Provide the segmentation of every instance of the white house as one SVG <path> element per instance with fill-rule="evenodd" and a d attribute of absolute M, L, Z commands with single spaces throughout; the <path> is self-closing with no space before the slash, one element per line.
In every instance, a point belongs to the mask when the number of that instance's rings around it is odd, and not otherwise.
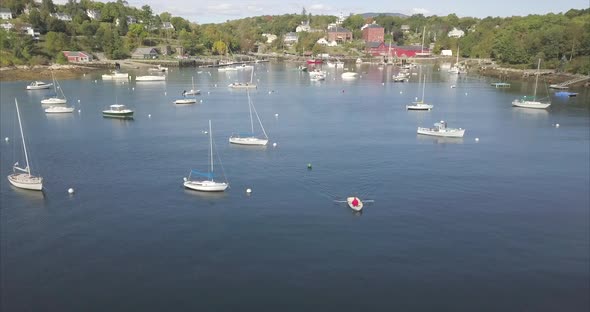
<path fill-rule="evenodd" d="M 297 42 L 298 40 L 298 35 L 294 32 L 290 32 L 286 34 L 285 33 L 284 39 L 284 43 L 287 44 L 292 44 Z"/>
<path fill-rule="evenodd" d="M 73 21 L 72 20 L 71 16 L 69 14 L 61 13 L 52 13 L 51 16 L 58 19 L 62 21 L 69 22 Z"/>
<path fill-rule="evenodd" d="M 441 56 L 452 56 L 453 54 L 452 55 L 452 50 L 448 49 L 450 50 L 441 50 Z"/>
<path fill-rule="evenodd" d="M 465 32 L 461 30 L 454 27 L 453 30 L 452 30 L 448 33 L 448 37 L 456 38 L 460 38 L 464 36 L 465 34 Z"/>
<path fill-rule="evenodd" d="M 173 30 L 175 29 L 173 25 L 169 22 L 163 22 L 161 28 L 161 29 L 166 30 Z"/>
<path fill-rule="evenodd" d="M 39 40 L 40 36 L 40 32 L 38 30 L 34 29 L 32 25 L 30 24 L 23 24 L 21 27 L 21 31 L 26 34 L 31 36 L 34 40 Z"/>
<path fill-rule="evenodd" d="M 101 16 L 100 12 L 95 10 L 90 10 L 90 9 L 86 11 L 87 16 L 92 20 L 100 20 Z"/>
<path fill-rule="evenodd" d="M 262 36 L 267 38 L 266 43 L 270 44 L 271 43 L 278 38 L 276 35 L 272 34 L 263 33 Z"/>
<path fill-rule="evenodd" d="M 410 31 L 410 26 L 408 25 L 402 25 L 400 29 L 401 29 L 402 32 L 407 33 Z"/>
<path fill-rule="evenodd" d="M 13 17 L 11 12 L 10 9 L 4 8 L 0 8 L 0 19 L 12 19 Z"/>
<path fill-rule="evenodd" d="M 295 31 L 298 32 L 308 32 L 312 29 L 311 28 L 309 24 L 309 21 L 305 21 L 300 23 L 302 24 L 298 26 L 297 26 Z"/>
<path fill-rule="evenodd" d="M 336 41 L 329 41 L 325 38 L 321 38 L 315 43 L 325 46 L 334 47 L 338 45 Z"/>

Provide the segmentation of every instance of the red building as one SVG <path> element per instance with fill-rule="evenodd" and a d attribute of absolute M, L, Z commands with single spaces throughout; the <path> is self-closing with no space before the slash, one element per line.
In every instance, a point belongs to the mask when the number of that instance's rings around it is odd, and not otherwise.
<path fill-rule="evenodd" d="M 422 53 L 430 53 L 429 49 L 418 46 L 399 46 L 391 45 L 391 47 L 383 42 L 368 42 L 366 45 L 366 52 L 374 56 L 388 56 L 390 55 L 394 57 L 405 58 L 409 58 L 418 56 Z"/>
<path fill-rule="evenodd" d="M 352 32 L 349 30 L 345 28 L 338 26 L 332 26 L 334 27 L 329 27 L 327 33 L 328 37 L 328 41 L 335 41 L 340 43 L 353 40 L 352 39 Z"/>
<path fill-rule="evenodd" d="M 63 51 L 64 56 L 67 58 L 68 62 L 87 62 L 92 61 L 92 56 L 91 54 L 79 51 Z"/>
<path fill-rule="evenodd" d="M 364 26 L 361 28 L 362 32 L 362 37 L 365 42 L 383 42 L 384 40 L 384 28 L 378 25 L 379 24 L 371 23 L 373 24 L 368 24 Z"/>

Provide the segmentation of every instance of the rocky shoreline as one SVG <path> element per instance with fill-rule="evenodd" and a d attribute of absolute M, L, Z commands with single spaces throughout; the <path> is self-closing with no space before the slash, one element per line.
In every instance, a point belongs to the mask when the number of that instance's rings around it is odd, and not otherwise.
<path fill-rule="evenodd" d="M 76 65 L 62 65 L 55 64 L 48 66 L 39 65 L 35 66 L 20 66 L 4 67 L 0 68 L 0 81 L 18 81 L 23 80 L 27 81 L 38 80 L 47 80 L 51 81 L 51 73 L 53 72 L 57 79 L 73 79 L 95 70 L 100 70 L 100 68 Z"/>

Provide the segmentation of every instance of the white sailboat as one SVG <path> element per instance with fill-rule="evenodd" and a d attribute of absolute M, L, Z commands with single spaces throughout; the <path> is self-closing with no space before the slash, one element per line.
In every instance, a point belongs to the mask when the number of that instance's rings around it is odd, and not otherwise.
<path fill-rule="evenodd" d="M 194 95 L 199 93 L 195 93 L 194 86 L 194 78 L 193 81 L 192 88 L 190 94 L 192 97 L 185 97 L 190 93 L 185 90 L 183 93 L 184 98 L 175 100 L 174 103 L 177 104 L 195 104 L 197 101 L 196 96 Z M 198 90 L 196 91 L 200 93 L 200 91 Z"/>
<path fill-rule="evenodd" d="M 424 78 L 422 82 L 423 84 L 422 97 L 420 101 L 415 101 L 411 103 L 413 104 L 407 105 L 406 104 L 406 109 L 409 110 L 418 110 L 422 111 L 426 110 L 430 111 L 433 107 L 433 105 L 431 104 L 424 103 L 425 86 L 426 74 L 422 77 Z"/>
<path fill-rule="evenodd" d="M 43 178 L 39 176 L 35 176 L 31 174 L 31 169 L 29 163 L 28 155 L 25 142 L 19 109 L 17 100 L 15 97 L 15 102 L 17 114 L 22 141 L 26 164 L 26 168 L 20 168 L 17 161 L 13 166 L 13 173 L 7 177 L 10 183 L 16 187 L 25 189 L 34 190 L 42 190 L 42 186 Z"/>
<path fill-rule="evenodd" d="M 252 70 L 251 73 L 251 77 L 250 82 L 242 83 L 237 82 L 229 84 L 228 87 L 236 89 L 253 89 L 257 88 L 257 85 L 253 83 L 253 78 L 254 70 Z"/>
<path fill-rule="evenodd" d="M 55 104 L 66 104 L 67 100 L 63 91 L 61 87 L 57 82 L 57 81 L 54 77 L 52 71 L 52 75 L 54 90 L 54 94 L 42 100 L 41 101 L 42 104 L 50 105 Z M 61 94 L 60 98 L 57 92 L 58 88 Z"/>
<path fill-rule="evenodd" d="M 194 82 L 194 76 L 192 76 L 191 79 L 192 83 L 191 84 L 192 87 L 191 90 L 186 92 L 185 95 L 198 95 L 200 94 L 200 90 L 195 89 Z"/>
<path fill-rule="evenodd" d="M 460 68 L 459 67 L 459 47 L 458 45 L 457 50 L 456 62 L 448 71 L 449 73 L 454 74 L 461 74 L 462 72 Z"/>
<path fill-rule="evenodd" d="M 254 145 L 265 146 L 268 142 L 268 137 L 263 126 L 261 121 L 254 106 L 250 98 L 249 91 L 248 93 L 248 101 L 250 114 L 251 128 L 251 133 L 243 136 L 238 134 L 239 135 L 233 135 L 229 138 L 229 142 L 234 144 L 247 145 Z M 254 131 L 252 111 L 254 111 L 263 133 L 265 138 L 259 138 L 254 135 Z"/>
<path fill-rule="evenodd" d="M 188 178 L 184 177 L 184 187 L 189 189 L 201 191 L 224 191 L 228 186 L 228 182 L 217 182 L 213 180 L 214 175 L 213 152 L 213 144 L 212 133 L 211 120 L 209 120 L 210 151 L 209 155 L 210 159 L 210 171 L 207 173 L 203 173 L 193 170 L 190 171 Z M 205 180 L 190 180 L 193 174 L 201 176 L 209 178 Z"/>
<path fill-rule="evenodd" d="M 535 86 L 534 93 L 532 99 L 527 99 L 525 95 L 522 99 L 516 99 L 512 101 L 512 106 L 524 108 L 543 109 L 544 109 L 548 108 L 551 104 L 550 102 L 548 103 L 541 102 L 536 99 L 537 92 L 538 80 L 540 73 L 539 74 L 540 69 L 540 65 L 541 59 L 539 59 L 538 62 L 538 66 L 535 81 Z"/>

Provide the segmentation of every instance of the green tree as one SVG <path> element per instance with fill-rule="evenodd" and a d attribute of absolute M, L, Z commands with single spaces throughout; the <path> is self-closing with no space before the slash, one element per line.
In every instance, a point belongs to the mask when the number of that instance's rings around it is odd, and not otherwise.
<path fill-rule="evenodd" d="M 219 55 L 225 55 L 227 52 L 227 45 L 222 41 L 217 41 L 213 43 L 212 51 L 213 53 Z"/>
<path fill-rule="evenodd" d="M 51 31 L 46 34 L 45 39 L 45 48 L 49 53 L 51 55 L 56 55 L 57 53 L 68 49 L 68 37 L 63 33 L 53 32 Z"/>

